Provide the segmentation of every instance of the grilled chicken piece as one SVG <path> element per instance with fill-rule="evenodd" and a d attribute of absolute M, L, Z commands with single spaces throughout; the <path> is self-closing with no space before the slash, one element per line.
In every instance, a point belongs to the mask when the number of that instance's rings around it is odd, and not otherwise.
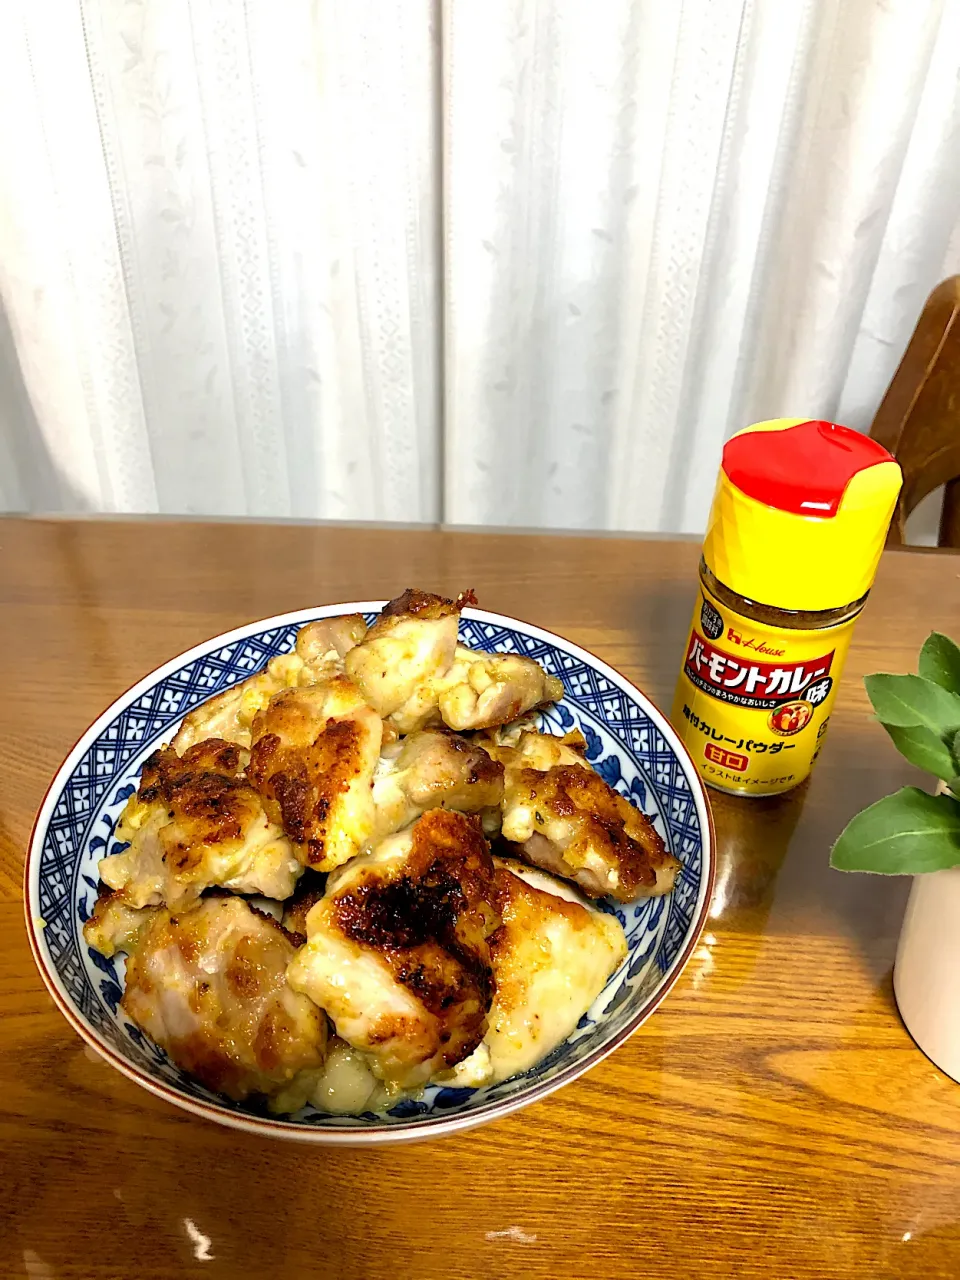
<path fill-rule="evenodd" d="M 324 872 L 333 869 L 354 856 L 373 833 L 375 815 L 371 786 L 381 747 L 382 721 L 347 676 L 339 675 L 318 685 L 281 691 L 255 719 L 248 777 L 262 797 L 268 814 L 295 844 L 302 862 Z"/>
<path fill-rule="evenodd" d="M 329 878 L 325 896 L 307 916 L 308 941 L 288 969 L 288 982 L 326 1011 L 343 1041 L 368 1054 L 378 1076 L 393 1087 L 418 1087 L 437 1071 L 452 1067 L 474 1051 L 484 1036 L 493 990 L 489 939 L 501 922 L 495 903 L 492 861 L 477 820 L 438 808 L 423 815 L 412 827 L 381 842 L 372 854 L 358 858 Z"/>
<path fill-rule="evenodd" d="M 377 812 L 376 831 L 379 837 L 385 836 L 407 825 L 427 810 L 441 807 L 465 813 L 480 813 L 491 808 L 498 812 L 503 794 L 503 766 L 472 741 L 443 729 L 431 729 L 410 734 L 381 758 L 373 788 L 373 797 Z"/>
<path fill-rule="evenodd" d="M 258 913 L 239 897 L 210 897 L 183 914 L 161 909 L 142 931 L 139 944 L 127 964 L 123 1009 L 146 1034 L 167 1051 L 174 1062 L 208 1088 L 238 1101 L 259 1094 L 274 1099 L 273 1110 L 298 1110 L 321 1077 L 327 1034 L 325 1018 L 310 1000 L 290 989 L 284 974 L 295 953 L 295 942 L 272 917 Z"/>
<path fill-rule="evenodd" d="M 157 751 L 144 763 L 139 792 L 130 798 L 117 825 L 115 837 L 131 847 L 98 863 L 101 879 L 127 907 L 140 908 L 164 904 L 181 910 L 195 901 L 205 889 L 214 886 L 280 899 L 290 896 L 301 870 L 296 852 L 280 828 L 269 820 L 259 794 L 240 775 L 243 754 L 237 746 L 212 738 L 189 748 L 181 758 L 170 746 Z"/>
<path fill-rule="evenodd" d="M 672 889 L 681 865 L 667 850 L 652 822 L 593 771 L 570 739 L 555 739 L 547 735 L 524 733 L 515 749 L 490 745 L 491 752 L 506 765 L 502 834 L 523 860 L 576 882 L 590 897 L 612 896 L 622 902 L 668 893 Z"/>
<path fill-rule="evenodd" d="M 585 903 L 574 890 L 539 872 L 494 857 L 496 886 L 503 922 L 490 944 L 496 991 L 484 1040 L 474 1054 L 454 1069 L 453 1083 L 474 1086 L 503 1080 L 529 1069 L 571 1034 L 627 954 L 626 937 L 617 919 Z"/>
<path fill-rule="evenodd" d="M 452 666 L 437 682 L 439 713 L 445 725 L 457 731 L 479 730 L 506 724 L 534 708 L 562 698 L 564 690 L 561 680 L 548 674 L 533 660 L 520 655 L 478 652 L 458 645 Z"/>
<path fill-rule="evenodd" d="M 128 953 L 135 949 L 141 929 L 156 915 L 157 908 L 134 908 L 128 905 L 121 894 L 102 887 L 90 916 L 83 926 L 84 940 L 108 959 L 120 952 Z"/>
<path fill-rule="evenodd" d="M 173 747 L 181 755 L 192 745 L 209 738 L 218 738 L 250 749 L 252 724 L 257 713 L 283 688 L 310 685 L 342 672 L 344 655 L 361 640 L 366 632 L 365 622 L 358 614 L 309 622 L 298 634 L 294 652 L 271 658 L 265 669 L 209 699 L 187 715 L 173 741 Z"/>
<path fill-rule="evenodd" d="M 462 593 L 455 601 L 411 589 L 387 604 L 364 640 L 346 658 L 345 667 L 375 709 L 403 735 L 441 722 L 458 731 L 473 730 L 507 723 L 532 708 L 563 696 L 562 682 L 544 672 L 535 661 L 518 655 L 481 653 L 457 644 L 458 614 L 465 605 L 477 603 L 472 591 Z"/>
<path fill-rule="evenodd" d="M 461 593 L 456 601 L 408 588 L 403 594 L 387 604 L 363 641 L 349 652 L 345 660 L 345 670 L 380 716 L 390 721 L 402 735 L 439 721 L 438 696 L 433 681 L 447 672 L 453 661 L 457 644 L 458 622 L 461 608 L 476 601 L 472 592 Z"/>

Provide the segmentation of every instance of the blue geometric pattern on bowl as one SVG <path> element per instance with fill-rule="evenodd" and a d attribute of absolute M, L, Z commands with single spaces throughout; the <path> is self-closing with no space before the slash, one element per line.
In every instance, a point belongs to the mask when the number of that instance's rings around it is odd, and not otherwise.
<path fill-rule="evenodd" d="M 672 894 L 627 905 L 600 904 L 619 918 L 629 941 L 629 956 L 569 1039 L 522 1076 L 477 1090 L 431 1086 L 420 1100 L 404 1100 L 387 1113 L 335 1118 L 308 1107 L 285 1123 L 339 1129 L 413 1123 L 437 1115 L 480 1110 L 554 1078 L 589 1057 L 637 1017 L 638 1007 L 649 1001 L 681 955 L 704 894 L 703 822 L 679 757 L 643 706 L 609 677 L 562 644 L 470 610 L 460 620 L 460 641 L 474 649 L 524 654 L 564 681 L 565 699 L 541 714 L 543 729 L 559 734 L 578 727 L 586 738 L 588 758 L 604 779 L 651 817 L 669 849 L 683 865 Z M 326 609 L 298 614 L 296 622 L 268 628 L 217 647 L 162 676 L 110 719 L 76 762 L 55 803 L 40 849 L 39 873 L 32 886 L 31 910 L 44 921 L 40 943 L 70 1002 L 106 1043 L 141 1069 L 187 1095 L 225 1110 L 263 1114 L 215 1095 L 185 1076 L 120 1011 L 124 961 L 106 959 L 84 943 L 81 931 L 96 898 L 98 860 L 122 847 L 112 838 L 117 816 L 137 785 L 139 769 L 150 752 L 171 737 L 183 716 L 204 700 L 262 667 L 271 656 L 291 650 L 299 627 L 315 616 L 330 616 Z"/>

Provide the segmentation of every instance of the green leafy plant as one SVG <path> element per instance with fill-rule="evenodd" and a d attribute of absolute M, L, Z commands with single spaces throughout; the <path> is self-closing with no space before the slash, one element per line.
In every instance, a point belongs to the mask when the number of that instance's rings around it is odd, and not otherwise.
<path fill-rule="evenodd" d="M 910 785 L 873 804 L 854 817 L 841 834 L 831 853 L 831 865 L 839 870 L 895 874 L 916 874 L 960 866 L 960 648 L 948 637 L 934 631 L 923 644 L 916 675 L 876 674 L 865 678 L 866 689 L 878 717 L 904 758 L 937 777 L 947 787 L 935 796 Z"/>

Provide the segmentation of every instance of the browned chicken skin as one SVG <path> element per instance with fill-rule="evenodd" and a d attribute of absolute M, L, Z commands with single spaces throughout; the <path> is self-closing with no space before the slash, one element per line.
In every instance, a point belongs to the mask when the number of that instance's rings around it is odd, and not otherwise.
<path fill-rule="evenodd" d="M 279 827 L 269 820 L 260 797 L 241 773 L 245 753 L 235 745 L 212 738 L 189 748 L 181 758 L 170 746 L 153 753 L 143 765 L 140 790 L 128 802 L 117 825 L 116 838 L 129 844 L 129 849 L 100 861 L 100 878 L 131 907 L 189 905 L 208 887 L 217 886 L 278 898 L 288 897 L 301 870 L 294 848 Z"/>
<path fill-rule="evenodd" d="M 478 604 L 472 588 L 460 593 L 456 599 L 445 598 L 416 588 L 407 588 L 404 592 L 384 605 L 377 620 L 367 633 L 367 638 L 376 638 L 391 631 L 397 621 L 410 617 L 423 619 L 436 620 L 454 615 L 458 616 L 464 607 Z"/>
<path fill-rule="evenodd" d="M 307 916 L 308 941 L 287 973 L 292 987 L 310 996 L 331 1018 L 341 1039 L 371 1055 L 381 1078 L 409 1088 L 426 1082 L 435 1071 L 453 1066 L 471 1053 L 482 1040 L 493 991 L 488 942 L 500 923 L 492 859 L 477 821 L 461 814 L 437 809 L 424 814 L 412 827 L 383 841 L 371 855 L 357 859 L 330 878 L 326 894 Z"/>
<path fill-rule="evenodd" d="M 666 852 L 664 842 L 649 820 L 586 765 L 557 766 L 544 773 L 525 768 L 510 776 L 507 804 L 533 810 L 534 829 L 522 845 L 525 860 L 571 879 L 593 897 L 609 895 L 623 902 L 670 891 L 680 864 Z M 510 830 L 519 826 L 515 810 Z"/>
<path fill-rule="evenodd" d="M 305 863 L 320 870 L 331 870 L 354 856 L 373 833 L 374 813 L 371 784 L 379 756 L 382 731 L 381 719 L 366 703 L 354 684 L 344 675 L 314 686 L 281 691 L 255 719 L 248 776 L 263 798 L 268 813 L 296 845 Z"/>
<path fill-rule="evenodd" d="M 503 923 L 491 940 L 491 956 L 496 988 L 484 1041 L 471 1058 L 460 1064 L 452 1076 L 455 1084 L 482 1084 L 505 1079 L 530 1067 L 574 1031 L 582 1014 L 588 1009 L 627 953 L 626 938 L 617 919 L 586 903 L 568 886 L 561 886 L 552 877 L 510 861 L 494 858 L 495 880 Z"/>
<path fill-rule="evenodd" d="M 515 747 L 504 747 L 489 739 L 482 740 L 495 757 L 506 765 L 502 834 L 523 860 L 571 880 L 593 897 L 611 896 L 624 902 L 671 891 L 681 864 L 667 850 L 652 822 L 593 771 L 579 752 L 577 742 L 535 733 L 523 733 Z"/>

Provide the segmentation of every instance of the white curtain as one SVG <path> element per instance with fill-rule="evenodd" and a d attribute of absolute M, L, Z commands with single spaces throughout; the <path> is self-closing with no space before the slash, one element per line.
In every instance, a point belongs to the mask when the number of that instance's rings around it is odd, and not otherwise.
<path fill-rule="evenodd" d="M 0 296 L 7 320 L 0 333 L 1 499 L 12 507 L 433 520 L 439 513 L 439 305 L 436 15 L 429 0 L 7 0 L 0 8 Z"/>
<path fill-rule="evenodd" d="M 960 2 L 956 0 L 236 0 L 8 0 L 0 11 L 0 429 L 0 504 L 10 509 L 152 511 L 692 531 L 702 528 L 724 438 L 749 420 L 807 413 L 867 427 L 931 286 L 960 267 Z"/>

